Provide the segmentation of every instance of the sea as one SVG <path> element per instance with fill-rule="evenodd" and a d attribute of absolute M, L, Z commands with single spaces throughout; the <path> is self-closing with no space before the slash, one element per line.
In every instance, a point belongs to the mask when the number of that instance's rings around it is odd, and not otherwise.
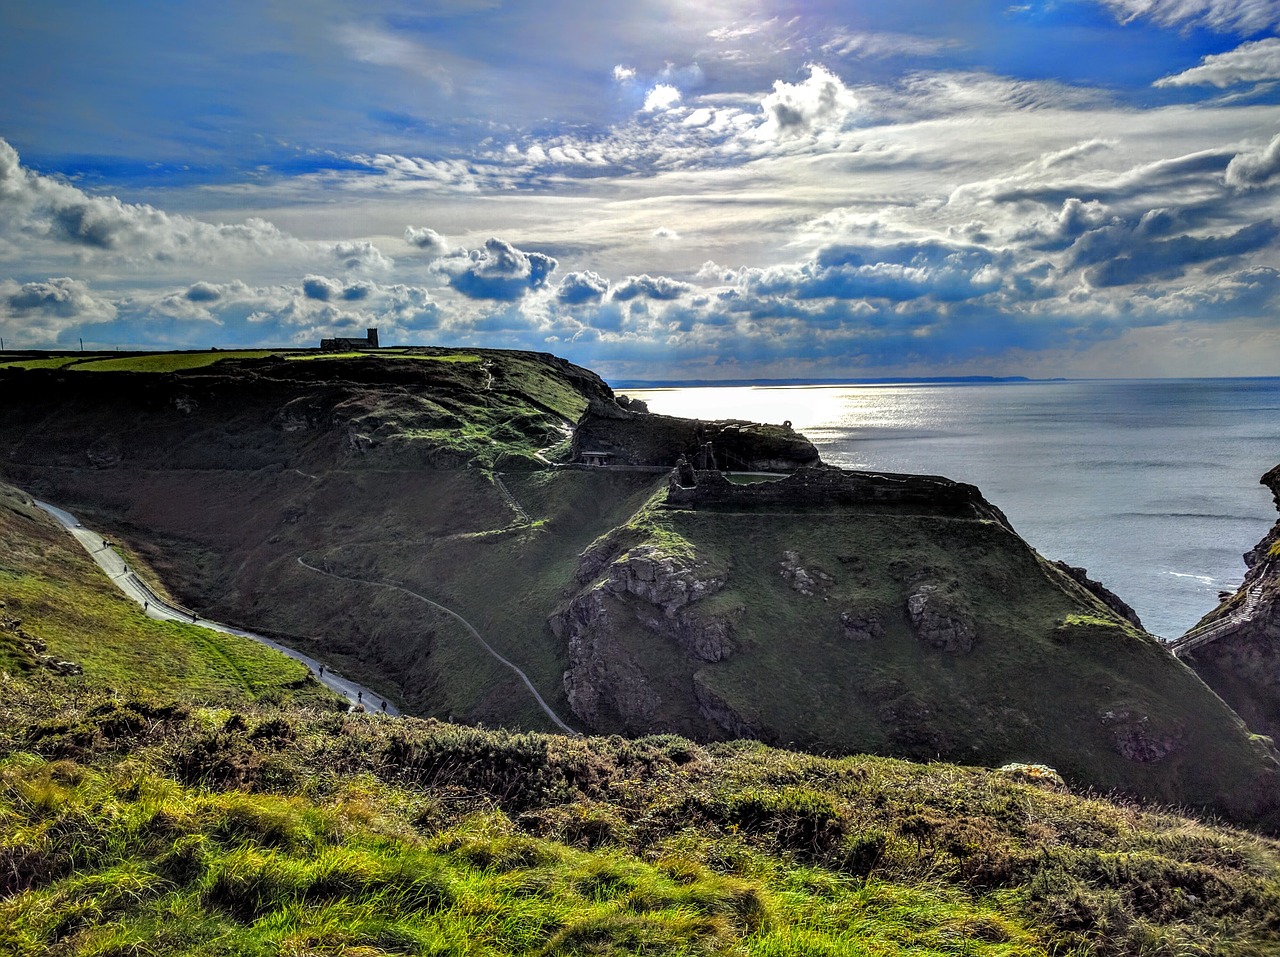
<path fill-rule="evenodd" d="M 1080 380 L 761 386 L 706 386 L 616 390 L 644 400 L 652 412 L 706 419 L 734 418 L 776 423 L 789 422 L 813 442 L 826 462 L 848 468 L 939 475 L 975 485 L 1008 516 L 1016 530 L 1044 556 L 1082 567 L 1135 608 L 1149 632 L 1165 638 L 1179 637 L 1217 604 L 1219 592 L 1235 590 L 1246 571 L 1241 555 L 1256 544 L 1278 518 L 1270 493 L 1258 480 L 1280 461 L 1280 378 Z"/>

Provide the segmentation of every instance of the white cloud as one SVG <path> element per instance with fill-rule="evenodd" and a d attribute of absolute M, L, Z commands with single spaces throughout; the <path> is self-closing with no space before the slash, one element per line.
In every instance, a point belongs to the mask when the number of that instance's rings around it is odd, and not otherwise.
<path fill-rule="evenodd" d="M 1247 35 L 1280 26 L 1280 9 L 1273 0 L 1099 0 L 1111 9 L 1123 23 L 1145 18 L 1166 26 L 1204 26 L 1220 32 L 1235 32 Z"/>
<path fill-rule="evenodd" d="M 450 72 L 442 63 L 442 57 L 438 51 L 430 50 L 389 31 L 363 25 L 348 25 L 341 27 L 336 31 L 339 41 L 355 59 L 366 63 L 403 70 L 432 81 L 442 94 L 451 95 L 454 91 L 454 80 Z"/>
<path fill-rule="evenodd" d="M 394 265 L 394 260 L 384 256 L 378 248 L 368 241 L 345 241 L 336 243 L 332 247 L 332 255 L 346 269 L 365 272 L 389 272 Z"/>
<path fill-rule="evenodd" d="M 628 83 L 636 78 L 637 71 L 632 67 L 619 64 L 614 66 L 612 73 L 613 79 L 619 83 Z"/>
<path fill-rule="evenodd" d="M 609 290 L 609 281 L 590 270 L 581 272 L 571 272 L 565 275 L 557 289 L 557 299 L 569 305 L 576 305 L 588 302 L 599 302 Z"/>
<path fill-rule="evenodd" d="M 668 84 L 661 83 L 654 86 L 648 91 L 642 109 L 646 112 L 659 112 L 668 110 L 680 103 L 682 95 L 679 89 Z"/>
<path fill-rule="evenodd" d="M 762 137 L 779 138 L 802 136 L 832 130 L 839 130 L 858 107 L 858 101 L 839 78 L 822 66 L 810 64 L 808 77 L 800 83 L 792 84 L 780 80 L 775 82 L 773 91 L 763 98 L 761 105 L 767 119 L 760 131 Z"/>
<path fill-rule="evenodd" d="M 615 301 L 625 301 L 637 298 L 645 298 L 661 300 L 673 300 L 694 290 L 693 285 L 664 276 L 651 276 L 645 273 L 637 276 L 629 276 L 613 287 L 611 298 Z"/>
<path fill-rule="evenodd" d="M 461 249 L 450 255 L 436 261 L 435 268 L 448 277 L 449 284 L 457 291 L 470 298 L 506 301 L 515 301 L 546 285 L 548 277 L 558 266 L 557 260 L 543 253 L 522 251 L 508 242 L 495 238 L 489 238 L 482 248 L 469 250 Z"/>
<path fill-rule="evenodd" d="M 56 346 L 61 335 L 82 325 L 103 323 L 115 318 L 117 308 L 110 302 L 94 294 L 86 283 L 72 278 L 62 277 L 19 284 L 11 280 L 0 280 L 0 330 L 11 347 Z"/>
<path fill-rule="evenodd" d="M 1240 153 L 1231 159 L 1224 174 L 1224 179 L 1227 185 L 1241 189 L 1253 189 L 1280 183 L 1280 134 L 1276 134 L 1266 147 Z"/>
<path fill-rule="evenodd" d="M 1272 37 L 1245 43 L 1235 49 L 1225 53 L 1206 56 L 1200 66 L 1157 80 L 1154 85 L 1158 87 L 1201 85 L 1211 85 L 1220 88 L 1246 83 L 1258 83 L 1280 80 L 1280 38 Z"/>
<path fill-rule="evenodd" d="M 943 40 L 936 38 L 888 32 L 850 32 L 840 31 L 822 46 L 823 52 L 840 57 L 881 58 L 896 56 L 929 57 L 938 55 L 948 48 L 956 45 L 955 41 Z"/>
<path fill-rule="evenodd" d="M 420 228 L 409 225 L 405 227 L 404 238 L 407 243 L 435 257 L 442 256 L 449 251 L 448 243 L 444 236 L 432 229 L 424 227 Z"/>

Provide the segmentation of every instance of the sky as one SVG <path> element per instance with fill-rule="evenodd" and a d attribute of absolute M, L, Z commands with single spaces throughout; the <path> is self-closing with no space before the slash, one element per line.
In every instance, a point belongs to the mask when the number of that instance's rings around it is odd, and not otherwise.
<path fill-rule="evenodd" d="M 378 326 L 382 343 L 530 349 L 558 354 L 619 380 L 989 375 L 1097 377 L 1280 374 L 1280 2 L 1276 0 L 1056 0 L 1008 4 L 960 0 L 633 0 L 621 5 L 589 0 L 226 0 L 220 3 L 51 0 L 0 5 L 0 335 L 7 349 L 296 347 Z"/>

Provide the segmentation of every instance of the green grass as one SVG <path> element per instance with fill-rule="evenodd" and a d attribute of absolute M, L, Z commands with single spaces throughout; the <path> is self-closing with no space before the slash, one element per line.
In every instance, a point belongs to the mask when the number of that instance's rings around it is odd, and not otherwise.
<path fill-rule="evenodd" d="M 282 354 L 282 350 L 221 350 L 217 351 L 190 353 L 180 352 L 125 356 L 120 358 L 106 358 L 76 363 L 72 368 L 76 371 L 105 372 L 135 372 L 164 373 L 186 371 L 203 368 L 228 359 L 259 359 Z"/>
<path fill-rule="evenodd" d="M 59 700 L 11 681 L 0 732 L 0 951 L 20 956 L 51 953 L 617 954 L 671 954 L 758 957 L 929 955 L 1028 957 L 1039 954 L 1261 957 L 1280 945 L 1280 845 L 1260 837 L 1021 781 L 998 772 L 861 757 L 834 760 L 791 753 L 748 742 L 703 746 L 675 737 L 574 739 L 501 733 L 420 721 L 255 710 L 197 709 L 151 700 Z"/>
<path fill-rule="evenodd" d="M 81 355 L 73 356 L 60 356 L 36 359 L 0 360 L 0 369 L 22 369 L 26 370 L 41 369 L 58 369 L 71 364 L 86 361 L 86 356 Z"/>
<path fill-rule="evenodd" d="M 42 645 L 51 657 L 80 664 L 84 675 L 65 681 L 81 689 L 110 688 L 120 691 L 147 688 L 202 701 L 294 703 L 322 707 L 333 706 L 334 696 L 309 677 L 306 666 L 251 640 L 182 623 L 153 620 L 113 586 L 77 543 L 42 514 L 22 504 L 22 497 L 6 486 L 0 486 L 0 619 L 20 622 L 12 628 L 0 628 L 0 665 L 8 647 L 11 664 L 24 672 L 33 670 L 17 630 Z"/>
<path fill-rule="evenodd" d="M 448 363 L 476 363 L 481 361 L 480 356 L 467 353 L 442 353 L 438 354 L 418 352 L 408 352 L 397 350 L 379 349 L 373 350 L 346 352 L 326 352 L 310 354 L 298 354 L 286 356 L 290 361 L 304 361 L 346 359 L 377 358 L 407 359 Z"/>
<path fill-rule="evenodd" d="M 340 953 L 531 954 L 789 955 L 934 953 L 1014 956 L 1038 954 L 1035 936 L 1016 920 L 950 889 L 846 881 L 782 863 L 767 864 L 768 876 L 719 874 L 687 855 L 669 854 L 648 862 L 618 851 L 585 851 L 522 834 L 502 812 L 479 813 L 425 837 L 380 812 L 358 785 L 323 805 L 281 796 L 199 792 L 138 768 L 102 773 L 71 764 L 16 756 L 0 766 L 0 804 L 15 893 L 0 902 L 0 944 L 15 957 L 58 949 L 78 953 Z"/>

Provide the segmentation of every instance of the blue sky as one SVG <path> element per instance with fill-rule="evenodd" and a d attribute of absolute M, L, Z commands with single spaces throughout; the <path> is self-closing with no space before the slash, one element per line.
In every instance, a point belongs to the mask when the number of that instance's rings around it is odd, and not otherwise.
<path fill-rule="evenodd" d="M 8 348 L 249 346 L 313 344 L 323 335 L 378 325 L 383 342 L 510 347 L 556 352 L 613 377 L 708 378 L 981 374 L 1051 376 L 1277 374 L 1280 363 L 1280 5 L 1273 0 L 1061 0 L 1023 3 L 718 0 L 364 2 L 54 2 L 0 7 L 0 334 Z"/>

